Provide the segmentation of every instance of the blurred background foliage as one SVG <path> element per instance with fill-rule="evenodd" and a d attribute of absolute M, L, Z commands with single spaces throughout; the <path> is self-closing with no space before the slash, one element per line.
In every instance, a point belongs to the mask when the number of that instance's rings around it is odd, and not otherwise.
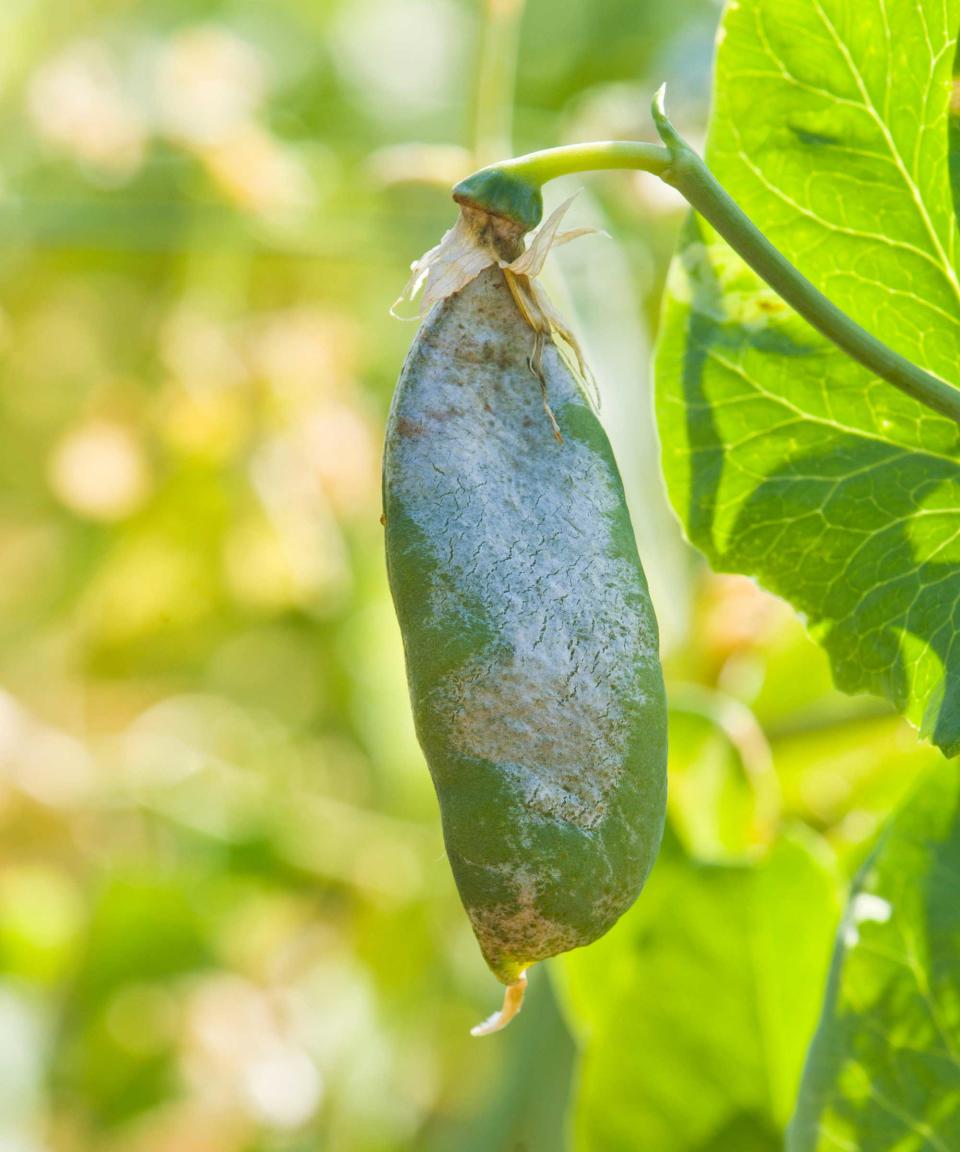
<path fill-rule="evenodd" d="M 650 411 L 649 338 L 682 206 L 645 177 L 590 178 L 572 215 L 611 231 L 559 253 L 549 285 L 575 319 L 598 373 L 661 623 L 672 707 L 670 820 L 662 861 L 637 907 L 603 943 L 535 974 L 525 1015 L 503 1036 L 476 1042 L 467 1032 L 500 998 L 474 944 L 443 856 L 434 798 L 409 718 L 400 641 L 386 590 L 379 519 L 379 451 L 385 412 L 413 328 L 387 315 L 410 265 L 453 221 L 448 185 L 494 155 L 585 138 L 646 135 L 649 93 L 669 79 L 675 119 L 694 140 L 704 132 L 717 5 L 710 0 L 529 0 L 354 0 L 5 0 L 0 11 L 0 1144 L 1 1152 L 378 1152 L 395 1149 L 536 1152 L 562 1148 L 775 1149 L 813 1024 L 841 890 L 888 810 L 935 754 L 879 702 L 836 694 L 824 658 L 790 610 L 743 579 L 712 575 L 683 543 L 662 497 Z M 791 981 L 771 977 L 789 957 Z"/>

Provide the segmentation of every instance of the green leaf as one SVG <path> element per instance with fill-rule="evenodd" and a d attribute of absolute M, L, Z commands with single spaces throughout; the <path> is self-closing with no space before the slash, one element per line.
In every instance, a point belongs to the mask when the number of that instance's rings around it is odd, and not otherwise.
<path fill-rule="evenodd" d="M 786 308 L 701 221 L 689 222 L 673 266 L 657 361 L 658 419 L 670 495 L 691 539 L 719 569 L 752 574 L 807 615 L 813 635 L 826 647 L 840 688 L 886 695 L 950 755 L 960 750 L 960 646 L 956 606 L 960 596 L 960 460 L 957 427 L 863 370 Z M 742 0 L 726 9 L 717 61 L 716 99 L 706 158 L 719 180 L 785 255 L 852 317 L 919 365 L 960 384 L 960 283 L 957 221 L 951 195 L 948 114 L 960 0 L 897 0 L 859 5 L 846 0 Z"/>
<path fill-rule="evenodd" d="M 955 213 L 960 220 L 960 42 L 958 42 L 953 64 L 953 76 L 948 124 L 949 138 L 949 166 L 952 194 Z"/>
<path fill-rule="evenodd" d="M 960 963 L 960 765 L 943 763 L 929 776 L 895 817 L 856 883 L 840 930 L 823 1017 L 810 1052 L 788 1146 L 791 1152 L 887 1152 L 949 1152 L 960 1147 Z"/>
<path fill-rule="evenodd" d="M 590 947 L 564 956 L 558 965 L 566 1005 L 583 1050 L 575 1122 L 575 1147 L 593 1152 L 631 1152 L 640 1147 L 673 1152 L 777 1152 L 793 1105 L 805 1050 L 814 1027 L 829 963 L 830 943 L 839 910 L 830 856 L 811 833 L 783 838 L 760 865 L 713 866 L 694 863 L 669 844 L 643 896 L 611 933 Z"/>

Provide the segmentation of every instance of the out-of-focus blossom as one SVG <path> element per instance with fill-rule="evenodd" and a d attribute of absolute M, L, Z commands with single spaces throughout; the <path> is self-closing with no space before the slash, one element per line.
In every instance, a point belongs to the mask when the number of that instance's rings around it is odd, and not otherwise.
<path fill-rule="evenodd" d="M 271 386 L 279 402 L 286 407 L 292 405 L 297 409 L 315 403 L 318 398 L 348 392 L 353 384 L 359 339 L 355 323 L 347 316 L 307 304 L 267 314 L 256 319 L 251 326 L 247 343 L 252 366 Z"/>
<path fill-rule="evenodd" d="M 337 403 L 318 406 L 309 416 L 299 432 L 300 450 L 305 458 L 304 463 L 314 469 L 332 505 L 339 514 L 346 517 L 356 516 L 379 500 L 379 445 L 375 439 L 371 422 L 358 407 Z"/>
<path fill-rule="evenodd" d="M 184 300 L 169 316 L 160 333 L 159 349 L 165 368 L 177 380 L 192 389 L 202 390 L 237 387 L 246 382 L 248 373 L 239 348 L 227 327 L 188 300 Z"/>
<path fill-rule="evenodd" d="M 316 189 L 309 169 L 297 148 L 276 138 L 258 117 L 268 89 L 263 59 L 255 47 L 220 25 L 208 24 L 189 28 L 170 39 L 160 51 L 155 72 L 157 126 L 161 131 L 196 155 L 222 193 L 240 209 L 275 223 L 298 221 L 315 203 Z"/>
<path fill-rule="evenodd" d="M 256 1116 L 267 1124 L 279 1128 L 294 1128 L 302 1125 L 314 1114 L 320 1097 L 320 1082 L 316 1067 L 303 1050 L 293 1046 L 278 1043 L 262 1051 L 248 1066 L 244 1080 L 247 1097 Z"/>
<path fill-rule="evenodd" d="M 296 149 L 279 141 L 260 125 L 248 124 L 203 151 L 203 160 L 212 177 L 226 195 L 241 208 L 258 215 L 270 218 L 301 214 L 314 205 L 315 189 L 309 171 Z"/>
<path fill-rule="evenodd" d="M 96 1152 L 245 1152 L 250 1146 L 252 1126 L 249 1119 L 236 1113 L 212 1110 L 194 1098 L 174 1098 L 160 1106 L 145 1112 L 124 1127 L 118 1143 L 101 1144 Z M 49 1152 L 49 1148 L 45 1147 L 37 1152 Z"/>
<path fill-rule="evenodd" d="M 761 588 L 749 577 L 719 574 L 711 577 L 706 588 L 706 611 L 704 644 L 724 655 L 740 649 L 760 645 L 786 621 L 792 618 L 791 610 L 782 600 Z"/>
<path fill-rule="evenodd" d="M 0 983 L 0 1148 L 14 1152 L 42 1152 L 41 1131 L 41 1110 L 44 1103 L 44 1063 L 48 1056 L 49 1039 L 47 1026 L 41 1006 L 12 984 Z"/>
<path fill-rule="evenodd" d="M 265 514 L 265 519 L 251 518 L 232 532 L 225 551 L 226 572 L 229 584 L 239 600 L 262 608 L 295 605 L 315 610 L 334 601 L 346 591 L 350 577 L 345 546 L 325 494 L 316 476 L 299 468 L 299 460 L 284 440 L 275 438 L 262 444 L 251 462 L 251 480 Z"/>
<path fill-rule="evenodd" d="M 103 419 L 93 419 L 71 430 L 54 449 L 49 466 L 49 481 L 54 491 L 64 504 L 78 514 L 95 520 L 114 521 L 127 517 L 143 504 L 149 494 L 150 478 L 144 451 L 134 433 L 124 425 Z"/>
<path fill-rule="evenodd" d="M 0 779 L 35 800 L 52 807 L 70 806 L 86 799 L 95 781 L 94 763 L 88 749 L 76 738 L 39 720 L 10 693 L 0 691 Z"/>
<path fill-rule="evenodd" d="M 28 107 L 31 120 L 37 132 L 46 143 L 88 166 L 101 175 L 123 179 L 135 173 L 143 160 L 147 131 L 140 112 L 125 91 L 116 67 L 102 44 L 94 41 L 78 41 L 41 66 L 29 86 Z"/>
<path fill-rule="evenodd" d="M 55 807 L 72 805 L 84 799 L 90 791 L 95 781 L 95 767 L 89 751 L 81 741 L 68 734 L 43 725 L 38 725 L 32 730 L 17 772 L 17 780 L 22 791 L 40 802 Z"/>
<path fill-rule="evenodd" d="M 185 302 L 168 319 L 160 334 L 159 353 L 170 378 L 158 400 L 157 417 L 161 432 L 167 442 L 182 454 L 222 462 L 238 451 L 250 432 L 252 414 L 249 372 L 238 341 L 228 327 L 193 304 Z"/>
<path fill-rule="evenodd" d="M 447 101 L 456 89 L 462 89 L 469 28 L 462 8 L 448 0 L 365 0 L 344 6 L 335 35 L 337 61 L 357 98 L 380 118 L 407 116 Z"/>
<path fill-rule="evenodd" d="M 645 82 L 629 83 L 594 84 L 577 98 L 567 116 L 563 135 L 565 143 L 612 139 L 641 139 L 649 129 L 648 108 L 650 97 Z"/>
<path fill-rule="evenodd" d="M 215 463 L 222 463 L 238 453 L 250 433 L 251 421 L 251 395 L 246 391 L 219 388 L 191 389 L 171 380 L 158 402 L 158 422 L 165 441 L 181 455 L 203 459 Z"/>
<path fill-rule="evenodd" d="M 184 1060 L 184 1073 L 194 1093 L 218 1108 L 239 1107 L 265 1126 L 280 1129 L 297 1129 L 313 1116 L 323 1099 L 323 1085 L 319 1070 L 293 1032 L 267 991 L 237 976 L 218 975 L 201 981 L 188 1000 Z"/>
<path fill-rule="evenodd" d="M 470 174 L 476 166 L 473 153 L 467 148 L 451 145 L 433 145 L 421 143 L 389 145 L 372 153 L 367 162 L 367 171 L 378 184 L 388 187 L 395 184 L 412 183 L 432 185 L 447 190 Z"/>
<path fill-rule="evenodd" d="M 192 145 L 205 146 L 223 141 L 248 124 L 260 107 L 266 91 L 266 80 L 262 58 L 255 47 L 216 23 L 189 27 L 170 39 L 160 51 L 156 71 L 157 116 L 160 128 L 173 137 Z"/>
<path fill-rule="evenodd" d="M 288 438 L 275 437 L 265 441 L 260 447 L 251 462 L 251 480 L 263 506 L 275 525 L 291 524 L 301 517 L 306 521 L 313 519 L 320 521 L 327 510 L 325 494 L 312 470 L 301 468 L 302 462 L 291 449 Z"/>
<path fill-rule="evenodd" d="M 308 304 L 264 316 L 252 323 L 246 343 L 252 370 L 270 386 L 274 415 L 284 431 L 275 438 L 270 453 L 270 472 L 260 472 L 260 485 L 269 477 L 269 491 L 283 483 L 295 486 L 302 500 L 329 505 L 339 516 L 350 517 L 361 513 L 376 501 L 379 488 L 379 434 L 374 427 L 357 383 L 358 335 L 355 324 L 346 317 Z M 262 499 L 268 489 L 259 488 Z"/>
<path fill-rule="evenodd" d="M 288 991 L 288 1009 L 298 1022 L 303 1044 L 314 1058 L 340 1108 L 340 1121 L 348 1132 L 361 1132 L 369 1146 L 417 1147 L 415 1133 L 425 1098 L 431 1102 L 436 1088 L 428 1082 L 407 1092 L 415 1077 L 407 1077 L 409 1047 L 393 1045 L 385 1021 L 379 1017 L 379 1006 L 365 966 L 331 948 L 306 971 Z"/>
<path fill-rule="evenodd" d="M 121 741 L 119 750 L 126 784 L 134 793 L 153 793 L 174 786 L 207 768 L 229 763 L 230 759 L 222 746 L 225 732 L 228 740 L 240 721 L 248 729 L 245 719 L 236 708 L 214 697 L 194 695 L 168 697 L 147 709 L 130 724 Z"/>

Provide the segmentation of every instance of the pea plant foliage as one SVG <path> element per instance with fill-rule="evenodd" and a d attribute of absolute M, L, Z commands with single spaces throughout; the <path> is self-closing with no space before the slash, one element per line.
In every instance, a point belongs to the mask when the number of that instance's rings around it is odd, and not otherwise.
<path fill-rule="evenodd" d="M 957 425 L 873 378 L 797 317 L 696 218 L 689 224 L 673 269 L 657 366 L 659 422 L 669 491 L 692 539 L 719 569 L 750 573 L 798 607 L 831 656 L 837 683 L 850 692 L 867 690 L 886 695 L 950 756 L 960 751 L 960 470 Z M 757 225 L 834 303 L 909 359 L 949 381 L 957 381 L 960 362 L 960 284 L 957 207 L 950 173 L 960 174 L 960 140 L 950 129 L 949 114 L 960 3 L 949 0 L 883 0 L 856 5 L 844 0 L 752 0 L 729 7 L 723 25 L 707 160 L 711 170 Z"/>
<path fill-rule="evenodd" d="M 690 217 L 672 268 L 656 365 L 658 422 L 669 494 L 690 538 L 719 570 L 750 574 L 798 608 L 829 655 L 839 687 L 885 695 L 950 757 L 960 752 L 960 465 L 958 425 L 871 375 L 787 308 L 699 217 Z M 722 21 L 706 161 L 714 175 L 770 240 L 846 313 L 920 367 L 960 387 L 960 130 L 960 84 L 956 77 L 959 0 L 743 0 L 729 4 Z M 944 763 L 895 818 L 856 884 L 837 941 L 826 1003 L 806 1067 L 788 1142 L 792 1150 L 954 1150 L 960 1145 L 960 779 L 955 761 Z"/>
<path fill-rule="evenodd" d="M 490 1032 L 517 1013 L 527 964 L 590 941 L 558 964 L 562 994 L 583 1049 L 574 1126 L 577 1147 L 668 1152 L 759 1152 L 787 1144 L 789 1152 L 960 1152 L 960 188 L 960 0 L 729 0 L 719 28 L 712 121 L 703 159 L 677 134 L 659 92 L 652 112 L 662 144 L 610 141 L 544 150 L 480 169 L 453 190 L 464 218 L 414 270 L 449 296 L 478 273 L 472 261 L 498 262 L 525 320 L 515 361 L 521 380 L 532 367 L 551 393 L 538 353 L 566 330 L 531 283 L 557 227 L 555 213 L 525 253 L 521 240 L 542 218 L 541 185 L 554 177 L 595 168 L 641 168 L 679 189 L 693 208 L 671 268 L 655 365 L 657 417 L 666 489 L 689 538 L 719 571 L 747 574 L 794 605 L 828 655 L 840 689 L 885 697 L 943 754 L 881 833 L 840 911 L 842 884 L 815 833 L 784 828 L 765 860 L 704 863 L 668 839 L 657 882 L 613 932 L 606 931 L 637 896 L 660 835 L 662 746 L 650 737 L 650 760 L 632 762 L 644 804 L 611 804 L 614 854 L 602 855 L 596 874 L 621 889 L 615 915 L 599 914 L 542 947 L 514 931 L 518 905 L 529 928 L 531 902 L 503 896 L 503 863 L 513 842 L 467 812 L 468 852 L 448 826 L 448 846 L 466 905 L 489 903 L 511 928 L 494 949 L 485 919 L 477 936 L 511 1000 Z M 563 812 L 526 884 L 555 920 L 573 924 L 586 902 L 559 900 L 573 889 L 556 862 L 574 860 Z M 395 512 L 394 591 L 403 622 L 408 556 L 406 522 Z M 571 653 L 604 617 L 576 599 L 576 622 L 562 636 Z M 509 778 L 517 731 L 511 727 L 509 747 L 487 756 L 498 782 Z M 445 782 L 452 754 L 445 734 L 433 750 L 434 776 Z M 493 881 L 477 896 L 469 876 L 483 849 Z M 478 239 L 499 228 L 510 239 L 500 258 Z M 538 579 L 520 616 L 536 620 L 543 587 Z M 522 648 L 524 631 L 500 627 L 495 636 Z M 409 358 L 405 379 L 424 374 L 420 351 Z M 509 543 L 522 551 L 531 533 L 522 524 Z M 418 729 L 428 750 L 435 731 L 430 716 Z M 639 694 L 661 721 L 659 693 Z M 438 319 L 414 347 L 430 350 Z M 416 620 L 406 620 L 417 669 Z M 454 777 L 458 800 L 472 769 Z M 695 1107 L 677 1084 L 696 1084 Z M 551 418 L 558 443 L 567 414 Z M 521 818 L 540 819 L 521 796 Z M 595 865 L 595 828 L 584 832 Z M 433 634 L 422 648 L 436 664 Z M 554 867 L 557 893 L 542 879 Z"/>

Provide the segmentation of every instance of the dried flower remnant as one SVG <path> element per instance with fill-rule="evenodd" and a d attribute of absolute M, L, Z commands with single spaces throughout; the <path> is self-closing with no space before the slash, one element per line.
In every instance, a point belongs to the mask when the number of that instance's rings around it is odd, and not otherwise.
<path fill-rule="evenodd" d="M 548 399 L 542 364 L 544 341 L 552 337 L 561 352 L 568 350 L 574 359 L 571 365 L 588 388 L 596 404 L 598 397 L 596 386 L 576 337 L 540 286 L 536 283 L 550 251 L 584 235 L 596 234 L 600 231 L 589 226 L 560 231 L 560 224 L 575 198 L 576 193 L 560 204 L 533 235 L 530 245 L 524 250 L 522 227 L 512 221 L 463 203 L 456 224 L 446 232 L 440 242 L 411 265 L 411 275 L 392 312 L 406 299 L 412 300 L 420 293 L 419 315 L 424 318 L 435 304 L 461 290 L 492 264 L 500 267 L 517 307 L 535 335 L 528 364 L 541 385 L 544 407 L 556 439 L 563 440 Z"/>

